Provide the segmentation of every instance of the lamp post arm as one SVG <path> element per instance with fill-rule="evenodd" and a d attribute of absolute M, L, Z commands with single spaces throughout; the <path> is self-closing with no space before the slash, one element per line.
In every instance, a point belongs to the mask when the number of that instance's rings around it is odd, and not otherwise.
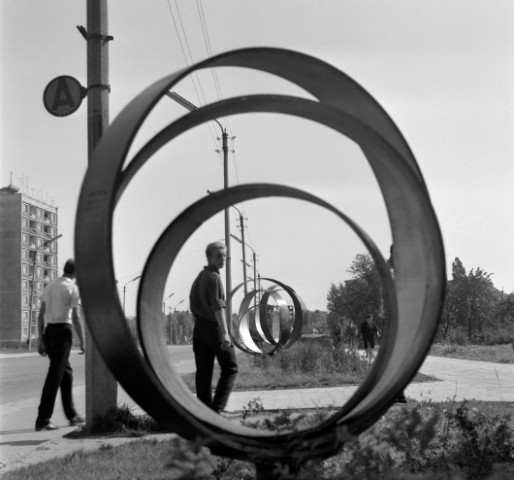
<path fill-rule="evenodd" d="M 33 263 L 32 281 L 31 286 L 31 290 L 29 302 L 29 312 L 28 325 L 27 348 L 29 352 L 31 349 L 31 332 L 32 328 L 33 298 L 34 294 L 35 272 L 38 251 L 45 246 L 50 243 L 57 240 L 64 235 L 60 234 L 44 242 L 36 248 L 34 252 Z"/>
<path fill-rule="evenodd" d="M 166 95 L 178 103 L 185 108 L 190 111 L 192 111 L 199 110 L 197 109 L 199 108 L 177 93 L 173 91 L 168 91 L 167 90 Z M 214 121 L 218 124 L 221 130 L 222 134 L 226 133 L 225 130 L 221 124 L 217 119 L 211 119 Z"/>

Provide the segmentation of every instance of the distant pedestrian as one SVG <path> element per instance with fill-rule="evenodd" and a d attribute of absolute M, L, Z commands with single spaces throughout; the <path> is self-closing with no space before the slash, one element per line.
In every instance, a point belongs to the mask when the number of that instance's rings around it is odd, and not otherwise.
<path fill-rule="evenodd" d="M 66 416 L 72 426 L 84 423 L 84 419 L 78 415 L 75 409 L 72 395 L 73 377 L 73 371 L 69 361 L 73 338 L 72 325 L 74 326 L 80 342 L 81 352 L 85 351 L 82 327 L 78 312 L 79 300 L 79 292 L 75 282 L 75 263 L 72 258 L 65 263 L 63 276 L 56 279 L 46 286 L 41 298 L 42 302 L 38 318 L 38 327 L 39 339 L 38 352 L 44 356 L 48 355 L 50 362 L 49 368 L 43 388 L 35 426 L 36 431 L 57 429 L 58 427 L 51 423 L 51 419 L 58 390 L 60 389 L 63 408 Z"/>
<path fill-rule="evenodd" d="M 358 331 L 357 327 L 352 319 L 349 319 L 349 321 L 346 329 L 346 333 L 349 345 L 349 349 L 354 352 L 357 348 Z"/>
<path fill-rule="evenodd" d="M 373 358 L 373 350 L 375 345 L 374 338 L 376 333 L 378 336 L 378 330 L 374 323 L 372 314 L 369 314 L 364 320 L 361 326 L 361 333 L 364 346 L 366 353 L 366 358 L 371 359 Z"/>
<path fill-rule="evenodd" d="M 197 398 L 217 413 L 223 411 L 226 405 L 237 375 L 238 367 L 234 347 L 229 334 L 225 309 L 225 296 L 219 270 L 225 265 L 226 247 L 222 242 L 215 242 L 208 245 L 206 251 L 208 265 L 199 273 L 192 286 L 190 294 L 190 307 L 195 320 L 193 332 L 193 350 L 195 355 L 196 371 L 196 386 Z M 213 399 L 212 395 L 212 382 L 214 362 L 215 357 L 219 363 L 221 371 L 219 379 Z"/>

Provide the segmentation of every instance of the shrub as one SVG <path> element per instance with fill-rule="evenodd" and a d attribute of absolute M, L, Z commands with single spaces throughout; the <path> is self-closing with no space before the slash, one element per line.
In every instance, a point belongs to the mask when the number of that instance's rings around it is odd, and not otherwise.
<path fill-rule="evenodd" d="M 485 478 L 492 472 L 494 464 L 514 461 L 514 433 L 510 424 L 510 416 L 489 416 L 475 409 L 469 409 L 466 403 L 445 405 L 426 402 L 412 404 L 391 410 L 378 422 L 355 441 L 347 444 L 341 453 L 325 462 L 332 471 L 336 470 L 341 477 L 333 478 L 399 478 L 398 472 L 410 472 L 414 474 L 434 474 L 428 478 L 443 478 L 457 471 L 464 473 L 466 478 L 471 480 Z"/>
<path fill-rule="evenodd" d="M 312 342 L 298 342 L 289 349 L 276 351 L 272 356 L 267 356 L 255 357 L 254 362 L 254 366 L 265 369 L 276 367 L 287 373 L 308 373 L 316 375 L 337 374 L 343 374 L 353 376 L 364 376 L 366 372 L 367 366 L 366 362 L 362 361 L 356 352 L 348 352 L 341 348 L 328 347 Z"/>

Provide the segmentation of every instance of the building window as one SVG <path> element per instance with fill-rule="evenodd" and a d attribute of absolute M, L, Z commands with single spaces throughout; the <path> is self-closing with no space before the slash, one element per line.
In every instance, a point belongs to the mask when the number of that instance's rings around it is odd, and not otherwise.
<path fill-rule="evenodd" d="M 56 252 L 57 248 L 56 244 L 57 243 L 53 242 L 51 244 L 51 250 L 52 252 Z"/>
<path fill-rule="evenodd" d="M 54 280 L 57 276 L 57 272 L 52 270 L 51 273 L 51 279 Z"/>
<path fill-rule="evenodd" d="M 22 249 L 22 259 L 28 259 L 28 250 L 24 249 Z"/>
<path fill-rule="evenodd" d="M 23 304 L 24 306 L 28 306 L 29 304 L 29 296 L 27 295 L 23 295 Z"/>
<path fill-rule="evenodd" d="M 28 236 L 27 234 L 23 234 L 22 236 L 22 240 L 23 244 L 28 244 Z"/>
<path fill-rule="evenodd" d="M 27 264 L 23 264 L 22 270 L 24 274 L 28 274 L 29 272 L 29 268 Z"/>
<path fill-rule="evenodd" d="M 29 205 L 27 203 L 23 203 L 23 213 L 28 213 L 29 211 Z"/>
<path fill-rule="evenodd" d="M 51 221 L 54 225 L 56 222 L 56 216 L 55 214 L 51 214 Z"/>
<path fill-rule="evenodd" d="M 24 323 L 27 323 L 28 321 L 28 311 L 23 311 L 22 318 Z"/>

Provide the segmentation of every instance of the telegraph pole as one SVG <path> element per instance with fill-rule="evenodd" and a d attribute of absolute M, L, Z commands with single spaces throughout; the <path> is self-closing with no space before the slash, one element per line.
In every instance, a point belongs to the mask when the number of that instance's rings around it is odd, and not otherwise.
<path fill-rule="evenodd" d="M 231 268 L 231 255 L 230 234 L 229 211 L 228 207 L 224 209 L 226 257 L 226 263 L 225 267 L 226 275 L 226 283 L 225 287 L 226 291 L 226 307 L 225 309 L 228 325 L 231 325 L 232 317 L 231 301 L 229 299 L 230 292 L 232 291 Z M 228 180 L 228 154 L 229 150 L 228 145 L 228 134 L 226 130 L 217 119 L 212 119 L 217 123 L 220 128 L 222 137 L 217 139 L 222 141 L 223 164 L 224 176 L 224 190 L 227 190 L 229 185 Z M 188 110 L 192 111 L 199 110 L 196 106 L 180 95 L 173 91 L 169 91 L 165 94 Z M 219 153 L 219 149 L 215 151 Z"/>
<path fill-rule="evenodd" d="M 95 148 L 109 124 L 109 95 L 110 89 L 108 75 L 108 42 L 113 38 L 107 35 L 108 24 L 107 5 L 107 0 L 87 0 L 87 30 L 82 27 L 77 27 L 87 41 L 88 111 L 88 163 L 92 163 L 92 156 Z M 86 326 L 86 429 L 90 432 L 102 429 L 102 419 L 117 407 L 117 383 L 98 351 Z"/>
<path fill-rule="evenodd" d="M 232 317 L 231 300 L 229 297 L 232 290 L 231 271 L 231 249 L 230 234 L 229 211 L 229 207 L 226 207 L 224 211 L 225 233 L 226 255 L 226 301 L 226 318 L 228 326 L 232 325 Z M 222 128 L 222 144 L 224 172 L 224 190 L 226 191 L 229 185 L 228 180 L 228 135 L 226 129 Z"/>

